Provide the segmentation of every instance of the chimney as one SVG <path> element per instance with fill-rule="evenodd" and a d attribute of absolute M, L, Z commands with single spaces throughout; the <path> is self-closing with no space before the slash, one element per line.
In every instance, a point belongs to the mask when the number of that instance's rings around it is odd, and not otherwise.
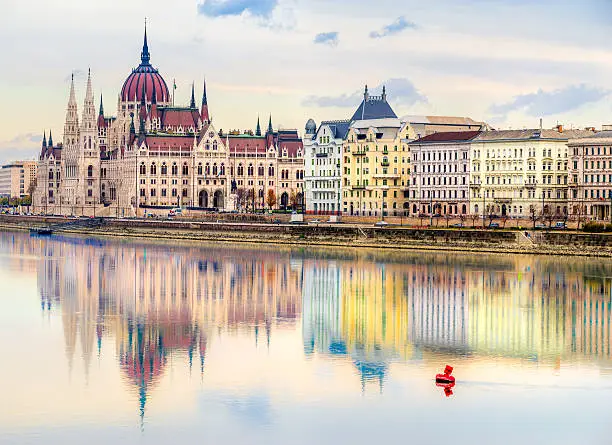
<path fill-rule="evenodd" d="M 559 133 L 563 133 L 563 131 L 564 129 L 562 124 L 558 124 L 556 127 L 556 129 Z"/>

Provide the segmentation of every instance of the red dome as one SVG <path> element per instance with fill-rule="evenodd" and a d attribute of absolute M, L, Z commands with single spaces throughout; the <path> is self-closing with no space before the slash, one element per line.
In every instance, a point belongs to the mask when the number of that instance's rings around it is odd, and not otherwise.
<path fill-rule="evenodd" d="M 154 95 L 157 102 L 170 102 L 170 97 L 169 90 L 163 78 L 155 68 L 150 64 L 150 54 L 148 48 L 146 29 L 145 27 L 144 43 L 141 55 L 141 63 L 137 68 L 133 70 L 124 83 L 121 94 L 122 101 L 128 101 L 141 100 L 142 96 L 143 85 L 144 85 L 147 102 L 152 102 Z"/>
<path fill-rule="evenodd" d="M 135 101 L 140 101 L 142 96 L 142 90 L 144 84 L 146 99 L 147 102 L 152 102 L 154 93 L 157 102 L 169 102 L 170 98 L 169 91 L 165 81 L 158 71 L 149 66 L 140 65 L 137 69 L 134 70 L 126 80 L 122 88 L 121 97 L 122 101 Z"/>

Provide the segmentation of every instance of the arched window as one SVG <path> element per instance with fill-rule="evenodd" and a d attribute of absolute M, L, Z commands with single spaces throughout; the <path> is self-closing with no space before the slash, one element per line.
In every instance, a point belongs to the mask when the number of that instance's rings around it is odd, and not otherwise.
<path fill-rule="evenodd" d="M 243 164 L 239 164 L 237 168 L 237 175 L 239 176 L 243 176 L 244 174 L 244 169 L 242 165 Z"/>
<path fill-rule="evenodd" d="M 182 175 L 187 176 L 189 173 L 188 163 L 184 163 L 182 167 Z"/>
<path fill-rule="evenodd" d="M 214 175 L 218 175 L 218 167 L 216 163 L 213 164 L 212 173 Z"/>
<path fill-rule="evenodd" d="M 161 174 L 163 175 L 167 175 L 167 166 L 165 162 L 164 162 L 161 167 Z"/>
<path fill-rule="evenodd" d="M 268 169 L 268 176 L 273 177 L 275 173 L 274 172 L 274 168 L 271 164 Z"/>
<path fill-rule="evenodd" d="M 150 171 L 151 175 L 155 175 L 157 174 L 157 170 L 156 165 L 155 163 L 152 163 L 150 169 Z"/>
<path fill-rule="evenodd" d="M 89 177 L 93 177 L 93 166 L 91 165 L 89 165 L 87 171 L 87 176 Z"/>
<path fill-rule="evenodd" d="M 258 168 L 258 175 L 260 176 L 264 176 L 265 172 L 264 166 L 260 164 Z"/>
<path fill-rule="evenodd" d="M 225 165 L 222 163 L 220 167 L 220 175 L 225 175 Z"/>
<path fill-rule="evenodd" d="M 254 172 L 254 169 L 253 164 L 249 164 L 248 168 L 247 172 L 248 170 L 248 176 L 253 176 Z"/>
<path fill-rule="evenodd" d="M 208 162 L 205 166 L 205 175 L 210 175 L 210 165 Z"/>
<path fill-rule="evenodd" d="M 146 167 L 144 163 L 141 163 L 140 168 L 140 174 L 142 175 L 146 175 Z"/>
<path fill-rule="evenodd" d="M 198 166 L 197 170 L 197 174 L 201 176 L 203 172 L 203 168 L 201 163 L 199 163 Z"/>
<path fill-rule="evenodd" d="M 218 146 L 217 141 L 214 141 L 213 144 L 213 150 L 215 150 L 215 152 L 218 148 Z"/>
<path fill-rule="evenodd" d="M 178 167 L 176 163 L 173 163 L 172 166 L 171 171 L 174 176 L 178 175 Z"/>
<path fill-rule="evenodd" d="M 206 142 L 205 147 L 206 150 L 210 150 L 210 143 L 208 142 Z"/>
<path fill-rule="evenodd" d="M 299 180 L 300 178 L 300 171 L 298 171 L 300 170 L 296 171 L 296 180 Z"/>

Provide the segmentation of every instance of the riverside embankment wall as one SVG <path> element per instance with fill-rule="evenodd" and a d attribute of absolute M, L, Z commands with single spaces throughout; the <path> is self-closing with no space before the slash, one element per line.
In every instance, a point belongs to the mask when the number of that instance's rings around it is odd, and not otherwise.
<path fill-rule="evenodd" d="M 114 236 L 230 242 L 268 243 L 284 244 L 385 248 L 507 253 L 549 254 L 612 257 L 612 234 L 593 234 L 565 231 L 536 231 L 457 229 L 444 229 L 440 228 L 424 229 L 401 227 L 379 227 L 344 224 L 295 225 L 286 223 L 272 224 L 229 222 L 209 222 L 121 219 L 105 219 L 101 228 L 90 228 L 68 227 L 60 230 L 67 233 L 97 236 Z M 0 230 L 25 230 L 71 221 L 62 218 L 46 217 L 27 217 L 0 215 Z"/>

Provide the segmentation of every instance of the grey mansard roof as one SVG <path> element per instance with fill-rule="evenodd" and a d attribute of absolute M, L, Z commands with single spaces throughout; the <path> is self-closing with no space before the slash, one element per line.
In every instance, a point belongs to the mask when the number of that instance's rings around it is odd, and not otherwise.
<path fill-rule="evenodd" d="M 337 121 L 322 121 L 319 128 L 325 125 L 330 127 L 333 133 L 333 137 L 336 139 L 345 139 L 347 134 L 350 127 L 350 120 L 341 120 Z M 312 138 L 316 138 L 316 135 Z"/>
<path fill-rule="evenodd" d="M 385 95 L 381 96 L 369 96 L 365 97 L 351 119 L 352 121 L 391 118 L 397 118 L 397 116 L 387 101 Z"/>

